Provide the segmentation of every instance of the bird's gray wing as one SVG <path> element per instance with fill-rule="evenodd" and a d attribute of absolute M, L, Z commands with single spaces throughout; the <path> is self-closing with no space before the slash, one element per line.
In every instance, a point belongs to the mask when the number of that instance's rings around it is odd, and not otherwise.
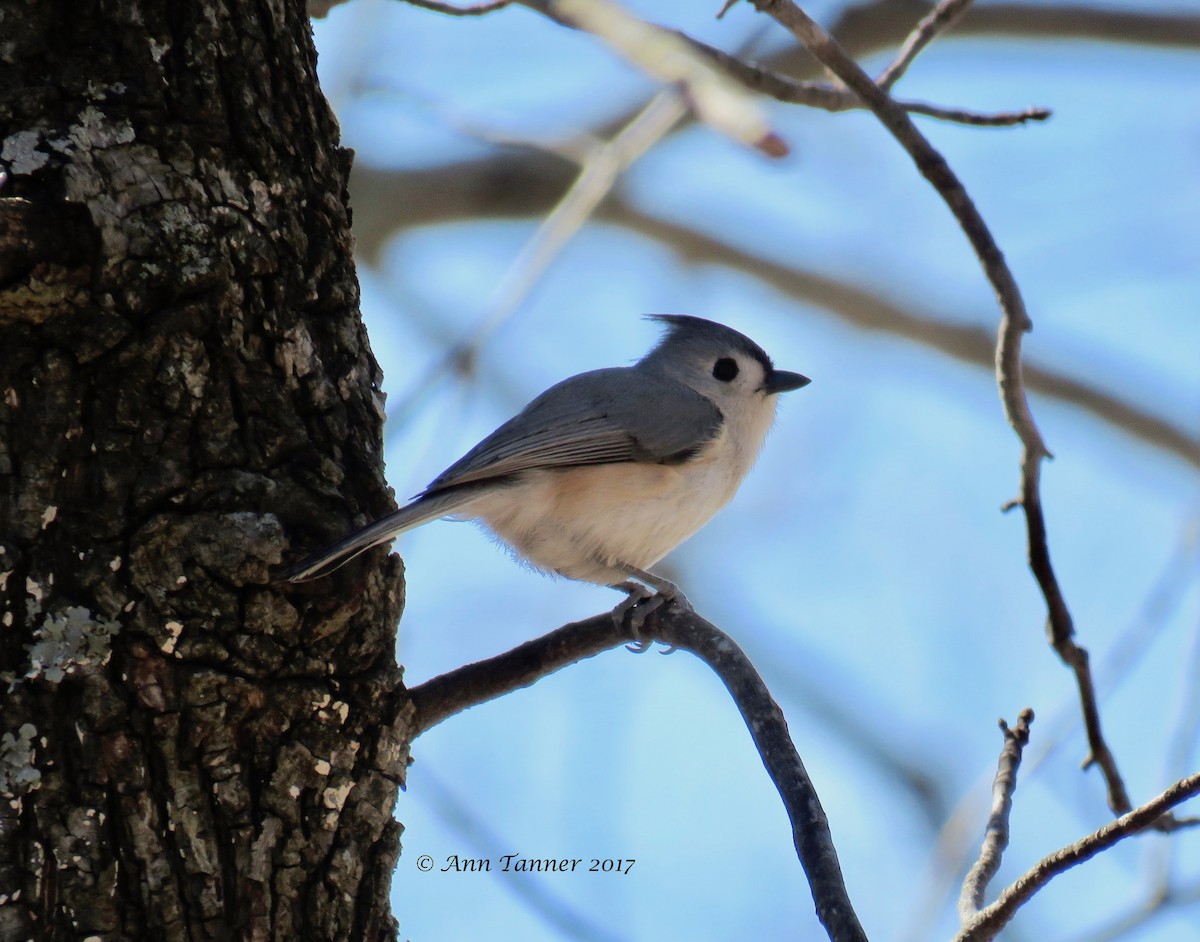
<path fill-rule="evenodd" d="M 574 376 L 548 389 L 516 416 L 483 440 L 430 484 L 425 494 L 470 482 L 500 477 L 534 469 L 624 462 L 677 463 L 687 460 L 720 432 L 724 416 L 712 402 L 679 381 L 635 367 L 596 370 Z"/>

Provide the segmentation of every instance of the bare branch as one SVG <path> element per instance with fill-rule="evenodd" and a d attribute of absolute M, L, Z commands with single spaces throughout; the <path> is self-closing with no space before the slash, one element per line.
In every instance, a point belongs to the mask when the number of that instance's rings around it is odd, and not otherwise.
<path fill-rule="evenodd" d="M 1116 43 L 1123 46 L 1137 44 L 1168 48 L 1194 48 L 1200 45 L 1200 17 L 1194 12 L 1170 12 L 1153 9 L 1141 9 L 1132 3 L 1124 10 L 1101 2 L 1048 3 L 1032 0 L 1028 2 L 989 2 L 972 8 L 969 15 L 954 24 L 954 37 L 979 36 L 1026 39 L 1051 38 L 1059 41 L 1074 38 Z M 927 15 L 935 6 L 927 0 L 874 0 L 870 2 L 844 5 L 829 30 L 854 56 L 860 57 L 901 44 L 914 21 Z"/>
<path fill-rule="evenodd" d="M 1033 720 L 1033 711 L 1027 708 L 1021 711 L 1016 728 L 1011 730 L 1002 718 L 999 724 L 1005 739 L 993 785 L 992 807 L 979 856 L 965 878 L 959 901 L 960 918 L 965 925 L 980 911 L 988 885 L 999 869 L 1003 853 L 1009 843 L 1009 819 L 1019 766 L 1022 758 L 1023 750 L 1029 739 L 1029 727 Z"/>
<path fill-rule="evenodd" d="M 1197 520 L 1182 523 L 1178 543 L 1139 605 L 1140 611 L 1110 643 L 1103 662 L 1097 665 L 1097 686 L 1104 703 L 1142 660 L 1190 591 L 1194 568 L 1200 556 L 1200 548 L 1193 539 Z M 967 868 L 975 851 L 974 824 L 986 783 L 981 781 L 970 786 L 943 821 L 931 857 L 938 862 L 919 913 L 899 938 L 911 942 L 928 939 L 946 901 L 962 889 L 956 875 Z M 1037 748 L 1026 747 L 1021 761 L 1025 776 L 1032 776 L 1078 728 L 1078 707 L 1068 702 L 1057 705 L 1048 719 L 1044 713 L 1040 714 Z M 1160 866 L 1145 888 L 1144 899 L 1134 907 L 1128 918 L 1147 921 L 1153 917 L 1160 900 L 1170 898 L 1172 906 L 1185 904 L 1181 892 L 1171 888 L 1169 871 Z M 1079 935 L 1074 942 L 1111 942 L 1122 935 L 1119 918 L 1103 930 Z M 1155 859 L 1168 859 L 1175 842 L 1157 841 L 1151 846 L 1150 871 Z M 1176 769 L 1169 763 L 1167 781 L 1182 778 L 1190 768 Z M 1195 674 L 1196 663 L 1184 658 L 1183 672 Z"/>
<path fill-rule="evenodd" d="M 784 803 L 792 825 L 794 844 L 810 885 L 819 918 L 831 940 L 863 940 L 867 938 L 858 921 L 847 894 L 825 813 L 789 734 L 785 718 L 750 661 L 730 637 L 694 613 L 677 613 L 673 611 L 654 626 L 656 640 L 689 651 L 704 660 L 718 675 L 733 698 L 753 738 L 761 758 Z"/>
<path fill-rule="evenodd" d="M 919 170 L 947 204 L 972 245 L 995 292 L 1002 313 L 996 349 L 997 380 L 1006 417 L 1022 443 L 1020 503 L 1025 512 L 1029 564 L 1048 606 L 1048 632 L 1055 650 L 1075 674 L 1080 693 L 1091 755 L 1085 764 L 1098 763 L 1107 783 L 1109 807 L 1117 814 L 1128 810 L 1131 805 L 1114 758 L 1103 737 L 1086 650 L 1074 643 L 1072 619 L 1051 563 L 1039 488 L 1041 461 L 1050 455 L 1029 408 L 1021 369 L 1021 340 L 1032 325 L 1018 287 L 991 232 L 966 191 L 941 154 L 922 135 L 906 112 L 888 97 L 827 33 L 791 0 L 751 0 L 757 9 L 770 15 L 793 32 L 819 60 L 860 97 L 909 154 Z"/>
<path fill-rule="evenodd" d="M 512 5 L 515 0 L 495 0 L 464 6 L 460 6 L 435 0 L 404 0 L 405 3 L 431 11 L 451 16 L 462 17 L 468 17 L 485 15 Z"/>
<path fill-rule="evenodd" d="M 818 796 L 791 739 L 785 719 L 756 670 L 733 640 L 701 617 L 672 606 L 652 615 L 650 626 L 655 640 L 693 653 L 707 663 L 722 680 L 745 721 L 765 767 L 779 793 L 791 821 L 796 852 L 807 876 L 818 916 L 832 942 L 865 942 L 866 938 L 849 900 L 826 818 Z M 413 723 L 418 735 L 457 712 L 528 685 L 568 665 L 629 641 L 628 636 L 607 613 L 560 628 L 496 657 L 450 671 L 408 691 L 415 714 Z"/>
<path fill-rule="evenodd" d="M 917 25 L 907 38 L 896 58 L 881 74 L 875 83 L 882 89 L 889 90 L 899 80 L 922 50 L 940 33 L 949 28 L 958 17 L 962 15 L 970 5 L 973 0 L 941 0 Z"/>
<path fill-rule="evenodd" d="M 983 113 L 934 105 L 910 100 L 896 100 L 896 104 L 909 113 L 922 115 L 949 122 L 980 127 L 1008 127 L 1034 121 L 1045 121 L 1053 115 L 1052 109 L 1036 106 L 1017 111 Z"/>
<path fill-rule="evenodd" d="M 1123 815 L 1082 839 L 1047 856 L 1002 892 L 997 901 L 984 909 L 955 937 L 955 942 L 985 942 L 994 938 L 1013 917 L 1020 907 L 1058 875 L 1109 848 L 1124 839 L 1152 827 L 1170 809 L 1200 793 L 1200 772 L 1177 782 L 1157 797 L 1138 808 Z"/>
<path fill-rule="evenodd" d="M 749 89 L 785 103 L 800 104 L 834 113 L 864 109 L 863 101 L 858 95 L 844 88 L 838 88 L 826 82 L 798 80 L 757 63 L 750 62 L 681 33 L 676 33 L 692 46 L 708 56 Z M 1033 107 L 1019 111 L 988 114 L 912 101 L 896 100 L 896 104 L 907 111 L 947 121 L 975 126 L 1011 126 L 1033 120 L 1046 120 L 1052 113 L 1049 108 Z"/>
<path fill-rule="evenodd" d="M 469 708 L 531 685 L 540 679 L 577 662 L 628 642 L 629 636 L 616 626 L 611 615 L 606 614 L 569 624 L 490 659 L 469 664 L 433 678 L 409 690 L 410 701 L 415 709 L 414 739 L 446 719 Z"/>

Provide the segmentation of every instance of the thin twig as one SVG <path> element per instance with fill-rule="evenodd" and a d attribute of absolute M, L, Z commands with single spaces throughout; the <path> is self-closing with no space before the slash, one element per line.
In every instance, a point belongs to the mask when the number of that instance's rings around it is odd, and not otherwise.
<path fill-rule="evenodd" d="M 888 90 L 900 79 L 918 55 L 937 35 L 950 27 L 956 19 L 962 15 L 973 0 L 942 0 L 926 16 L 921 19 L 906 39 L 896 58 L 877 79 L 876 83 L 881 89 Z"/>
<path fill-rule="evenodd" d="M 1060 658 L 1075 671 L 1091 753 L 1085 764 L 1097 763 L 1105 776 L 1110 808 L 1118 814 L 1128 810 L 1131 805 L 1113 755 L 1104 740 L 1086 651 L 1074 643 L 1072 619 L 1051 564 L 1039 488 L 1041 461 L 1050 455 L 1030 411 L 1022 377 L 1020 340 L 1032 325 L 1018 287 L 988 227 L 966 191 L 941 154 L 924 137 L 907 114 L 845 52 L 835 40 L 791 0 L 751 0 L 757 9 L 770 15 L 793 32 L 815 57 L 860 97 L 909 154 L 916 165 L 947 204 L 972 245 L 995 292 L 1002 313 L 996 349 L 997 380 L 1006 417 L 1022 443 L 1020 504 L 1025 512 L 1029 563 L 1047 604 L 1049 637 Z"/>
<path fill-rule="evenodd" d="M 824 811 L 789 733 L 784 716 L 749 659 L 729 637 L 701 617 L 670 607 L 653 615 L 649 626 L 655 640 L 691 652 L 706 662 L 723 681 L 747 725 L 765 767 L 779 793 L 790 819 L 797 854 L 808 878 L 818 917 L 832 942 L 865 942 L 866 938 L 848 896 Z M 561 628 L 498 656 L 448 672 L 409 690 L 410 701 L 415 710 L 414 727 L 419 735 L 454 714 L 530 684 L 570 664 L 629 641 L 628 636 L 608 613 Z"/>
<path fill-rule="evenodd" d="M 914 101 L 899 99 L 895 103 L 909 113 L 922 115 L 948 122 L 979 127 L 1009 127 L 1033 121 L 1043 121 L 1049 119 L 1053 113 L 1050 108 L 1035 106 L 1018 111 L 983 113 L 961 109 L 951 108 Z"/>
<path fill-rule="evenodd" d="M 494 12 L 511 5 L 515 0 L 495 0 L 464 6 L 458 6 L 438 0 L 403 0 L 410 5 L 451 16 L 467 17 L 484 15 Z"/>
<path fill-rule="evenodd" d="M 954 942 L 985 942 L 994 938 L 1026 901 L 1058 875 L 1109 848 L 1125 838 L 1151 828 L 1170 809 L 1200 793 L 1200 772 L 1177 782 L 1157 797 L 1138 808 L 1119 817 L 1080 840 L 1045 857 L 1002 892 L 996 902 L 982 910 L 955 938 Z"/>
<path fill-rule="evenodd" d="M 1004 743 L 993 785 L 992 806 L 979 855 L 964 881 L 959 902 L 959 915 L 965 926 L 981 909 L 988 884 L 999 870 L 1003 853 L 1009 843 L 1009 821 L 1018 772 L 1025 746 L 1029 739 L 1029 727 L 1034 718 L 1032 709 L 1025 708 L 1019 715 L 1017 726 L 1011 730 L 1002 718 L 999 724 L 1004 736 Z"/>
<path fill-rule="evenodd" d="M 836 87 L 827 82 L 795 79 L 754 62 L 748 61 L 682 33 L 675 33 L 692 46 L 709 57 L 749 89 L 782 102 L 802 105 L 836 113 L 863 109 L 865 105 L 859 95 L 845 88 Z M 951 122 L 975 126 L 1007 126 L 1048 119 L 1052 113 L 1049 108 L 1033 107 L 1018 111 L 987 114 L 905 100 L 895 100 L 895 104 L 909 112 Z"/>

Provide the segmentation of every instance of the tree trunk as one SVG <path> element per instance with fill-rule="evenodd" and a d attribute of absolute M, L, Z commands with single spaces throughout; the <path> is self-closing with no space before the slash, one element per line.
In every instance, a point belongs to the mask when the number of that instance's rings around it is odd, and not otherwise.
<path fill-rule="evenodd" d="M 69 3 L 62 0 L 0 0 L 0 270 L 0 917 L 0 939 L 376 939 L 396 936 L 387 897 L 400 831 L 391 814 L 410 739 L 393 631 L 403 601 L 399 566 L 349 566 L 321 591 L 283 593 L 270 585 L 270 567 L 390 505 L 381 473 L 379 376 L 360 321 L 345 186 L 350 160 L 317 84 L 309 24 L 300 0 L 220 0 Z"/>

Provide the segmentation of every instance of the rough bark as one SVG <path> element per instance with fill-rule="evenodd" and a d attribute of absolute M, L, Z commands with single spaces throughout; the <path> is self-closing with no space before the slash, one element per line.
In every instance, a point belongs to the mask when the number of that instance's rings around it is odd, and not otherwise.
<path fill-rule="evenodd" d="M 65 0 L 0 1 L 0 311 L 0 939 L 370 939 L 396 936 L 386 899 L 400 831 L 390 815 L 408 752 L 407 711 L 392 633 L 402 603 L 399 567 L 348 566 L 320 597 L 271 587 L 269 573 L 295 540 L 301 550 L 390 505 L 381 474 L 379 376 L 360 321 L 345 186 L 350 161 L 317 83 L 309 25 L 300 0 L 221 0 L 70 3 Z"/>

